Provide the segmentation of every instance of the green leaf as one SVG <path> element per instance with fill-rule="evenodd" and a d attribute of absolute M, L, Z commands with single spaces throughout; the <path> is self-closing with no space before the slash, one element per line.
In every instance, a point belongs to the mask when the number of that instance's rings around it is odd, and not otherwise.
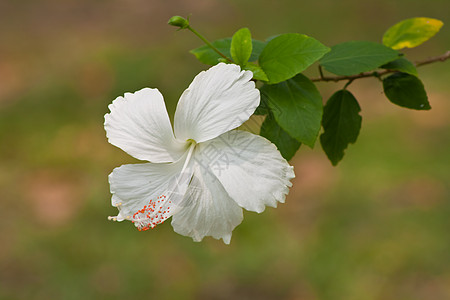
<path fill-rule="evenodd" d="M 325 46 L 313 38 L 304 35 L 293 33 L 277 36 L 268 42 L 259 57 L 259 64 L 266 74 L 270 83 L 274 84 L 288 79 L 303 71 L 329 51 L 329 48 Z"/>
<path fill-rule="evenodd" d="M 350 41 L 348 42 L 341 43 L 332 47 L 330 52 L 325 55 L 320 61 L 320 64 L 328 71 L 335 74 L 344 76 L 353 75 L 373 70 L 384 64 L 394 60 L 399 57 L 399 53 L 396 51 L 378 43 L 367 41 Z"/>
<path fill-rule="evenodd" d="M 249 70 L 253 72 L 253 79 L 258 80 L 264 81 L 268 81 L 268 80 L 267 76 L 262 69 L 262 68 L 255 64 L 251 63 L 247 63 L 244 68 L 245 70 Z"/>
<path fill-rule="evenodd" d="M 239 66 L 244 66 L 250 58 L 252 51 L 252 42 L 250 30 L 247 28 L 241 28 L 234 34 L 232 38 L 230 51 L 233 59 L 235 63 L 241 65 Z"/>
<path fill-rule="evenodd" d="M 340 90 L 333 94 L 326 104 L 324 110 L 322 123 L 324 128 L 324 132 L 320 137 L 322 147 L 329 159 L 334 166 L 344 157 L 344 151 L 347 147 L 349 143 L 354 143 L 357 139 L 361 128 L 362 118 L 359 114 L 361 110 L 357 101 L 349 91 L 345 90 Z"/>
<path fill-rule="evenodd" d="M 280 127 L 272 115 L 268 115 L 264 121 L 261 127 L 260 135 L 266 138 L 276 145 L 281 154 L 286 160 L 290 160 L 294 156 L 296 152 L 299 148 L 301 144 L 300 142 L 293 138 L 285 131 Z"/>
<path fill-rule="evenodd" d="M 201 62 L 208 65 L 216 65 L 222 57 L 209 47 L 205 45 L 198 48 L 191 50 L 190 53 L 196 56 L 197 59 Z M 232 38 L 225 38 L 212 42 L 212 45 L 218 49 L 222 53 L 227 57 L 231 57 L 231 48 Z M 253 50 L 249 61 L 256 61 L 267 43 L 260 41 L 256 40 L 252 40 L 252 46 Z"/>
<path fill-rule="evenodd" d="M 267 43 L 262 41 L 256 40 L 252 40 L 252 53 L 250 59 L 247 61 L 253 62 L 258 60 L 260 55 L 265 47 Z"/>
<path fill-rule="evenodd" d="M 254 113 L 254 115 L 265 115 L 269 114 L 270 110 L 267 97 L 265 94 L 261 93 L 261 97 L 259 106 L 256 109 Z"/>
<path fill-rule="evenodd" d="M 383 37 L 383 44 L 394 49 L 411 48 L 418 46 L 432 37 L 438 32 L 443 25 L 443 22 L 439 20 L 431 18 L 420 17 L 418 18 L 413 18 L 404 20 L 389 28 L 385 33 Z"/>
<path fill-rule="evenodd" d="M 277 84 L 271 85 L 266 84 L 261 89 L 262 96 L 267 98 L 267 103 L 277 122 L 289 135 L 312 148 L 314 144 L 320 129 L 323 109 L 322 98 L 314 83 L 302 74 L 299 74 L 293 78 Z"/>
<path fill-rule="evenodd" d="M 403 57 L 397 59 L 382 66 L 381 67 L 385 69 L 392 70 L 401 71 L 399 72 L 407 73 L 411 75 L 418 76 L 417 70 L 414 64 L 410 61 Z"/>
<path fill-rule="evenodd" d="M 417 77 L 404 73 L 395 73 L 388 77 L 383 80 L 383 87 L 385 94 L 390 101 L 395 104 L 404 107 L 419 110 L 427 110 L 431 109 L 426 92 L 422 83 Z"/>

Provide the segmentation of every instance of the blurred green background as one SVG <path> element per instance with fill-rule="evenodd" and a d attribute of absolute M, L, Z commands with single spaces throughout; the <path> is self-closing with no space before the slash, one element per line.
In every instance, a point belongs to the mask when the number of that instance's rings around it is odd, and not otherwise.
<path fill-rule="evenodd" d="M 450 4 L 449 0 L 311 1 L 178 0 L 174 1 L 126 0 L 2 0 L 0 4 L 0 291 L 0 299 L 298 299 L 306 300 L 450 299 L 450 183 L 449 62 L 420 67 L 419 73 L 428 92 L 432 110 L 420 112 L 397 107 L 387 101 L 377 80 L 365 79 L 354 82 L 350 88 L 362 106 L 363 126 L 358 142 L 350 147 L 339 167 L 332 167 L 318 145 L 312 150 L 304 146 L 292 161 L 297 175 L 286 203 L 260 214 L 246 212 L 243 223 L 234 231 L 231 246 L 207 237 L 201 244 L 174 233 L 169 221 L 150 231 L 138 232 L 130 222 L 108 222 L 106 217 L 117 212 L 111 205 L 107 176 L 115 166 L 138 162 L 107 142 L 103 126 L 103 117 L 110 102 L 119 95 L 146 87 L 158 87 L 165 97 L 169 111 L 173 113 L 178 98 L 197 73 L 205 68 L 187 51 L 201 45 L 201 41 L 187 31 L 178 32 L 165 23 L 173 15 L 191 16 L 193 26 L 212 40 L 230 36 L 240 27 L 250 27 L 255 38 L 262 39 L 278 33 L 295 32 L 305 33 L 328 45 L 350 40 L 380 41 L 383 33 L 388 27 L 405 18 L 421 16 L 438 18 L 446 23 L 439 34 L 421 47 L 405 51 L 413 61 L 444 53 L 450 46 Z M 327 83 L 318 85 L 325 99 L 345 83 Z M 316 76 L 316 69 L 307 73 Z"/>

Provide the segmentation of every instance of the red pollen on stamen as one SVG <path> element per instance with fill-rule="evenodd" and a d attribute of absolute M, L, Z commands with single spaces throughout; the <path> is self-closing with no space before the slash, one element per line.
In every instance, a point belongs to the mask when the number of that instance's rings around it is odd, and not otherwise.
<path fill-rule="evenodd" d="M 170 210 L 169 205 L 165 210 L 163 209 L 164 201 L 166 198 L 165 194 L 161 196 L 157 197 L 157 201 L 150 200 L 149 203 L 135 213 L 133 214 L 133 218 L 132 223 L 134 223 L 139 231 L 145 231 L 154 228 L 156 225 L 161 224 L 166 220 L 165 216 Z M 170 200 L 166 203 L 170 204 L 171 202 Z M 156 207 L 158 203 L 158 211 Z"/>

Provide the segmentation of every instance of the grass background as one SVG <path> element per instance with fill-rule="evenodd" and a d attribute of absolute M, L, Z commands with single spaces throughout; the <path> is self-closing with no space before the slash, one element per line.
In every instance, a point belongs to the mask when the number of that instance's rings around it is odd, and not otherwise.
<path fill-rule="evenodd" d="M 169 111 L 173 114 L 177 99 L 199 71 L 205 69 L 188 51 L 202 43 L 188 31 L 177 32 L 165 23 L 173 15 L 191 16 L 193 26 L 212 40 L 229 36 L 242 27 L 250 27 L 255 38 L 262 39 L 278 33 L 297 32 L 307 34 L 328 45 L 350 40 L 380 41 L 383 33 L 388 27 L 405 18 L 420 16 L 435 17 L 447 23 L 437 36 L 418 48 L 405 51 L 412 61 L 444 53 L 450 45 L 450 3 L 445 0 L 318 1 L 188 0 L 163 1 L 125 0 L 98 1 L 78 0 L 8 0 L 0 2 L 0 205 L 0 299 L 300 299 L 305 300 L 450 299 L 450 202 L 449 63 L 438 63 L 420 68 L 419 73 L 428 92 L 432 111 L 410 111 L 393 105 L 385 99 L 379 82 L 374 79 L 357 80 L 349 87 L 362 106 L 363 126 L 358 142 L 350 147 L 339 167 L 332 167 L 317 144 L 314 150 L 303 147 L 292 161 L 297 175 L 286 203 L 260 214 L 246 212 L 243 223 L 234 231 L 231 246 L 207 237 L 201 244 L 174 233 L 168 221 L 150 232 L 138 232 L 131 223 L 110 223 L 105 218 L 116 213 L 111 205 L 107 176 L 115 166 L 137 161 L 106 142 L 102 118 L 110 102 L 119 95 L 145 87 L 158 87 L 165 97 Z M 319 87 L 325 100 L 345 83 L 320 83 Z M 316 70 L 310 69 L 306 74 L 317 76 Z"/>

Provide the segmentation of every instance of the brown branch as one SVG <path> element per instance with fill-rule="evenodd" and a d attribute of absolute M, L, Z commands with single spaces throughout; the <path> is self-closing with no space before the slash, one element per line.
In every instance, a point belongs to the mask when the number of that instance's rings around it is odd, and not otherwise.
<path fill-rule="evenodd" d="M 450 50 L 444 54 L 440 56 L 430 58 L 426 60 L 416 62 L 415 65 L 417 67 L 428 64 L 433 63 L 439 61 L 443 62 L 448 59 L 450 58 Z"/>
<path fill-rule="evenodd" d="M 353 80 L 361 78 L 374 77 L 378 77 L 382 75 L 397 72 L 396 70 L 392 70 L 386 69 L 388 70 L 383 70 L 367 72 L 362 73 L 354 75 L 346 76 L 323 76 L 322 72 L 320 72 L 320 77 L 316 78 L 312 78 L 311 81 L 316 82 L 324 81 L 326 82 L 331 81 L 335 82 L 345 80 Z M 421 61 L 416 62 L 413 64 L 417 67 L 436 62 L 440 61 L 443 62 L 450 58 L 450 51 L 448 51 L 444 54 L 436 57 L 432 57 L 428 59 Z"/>

